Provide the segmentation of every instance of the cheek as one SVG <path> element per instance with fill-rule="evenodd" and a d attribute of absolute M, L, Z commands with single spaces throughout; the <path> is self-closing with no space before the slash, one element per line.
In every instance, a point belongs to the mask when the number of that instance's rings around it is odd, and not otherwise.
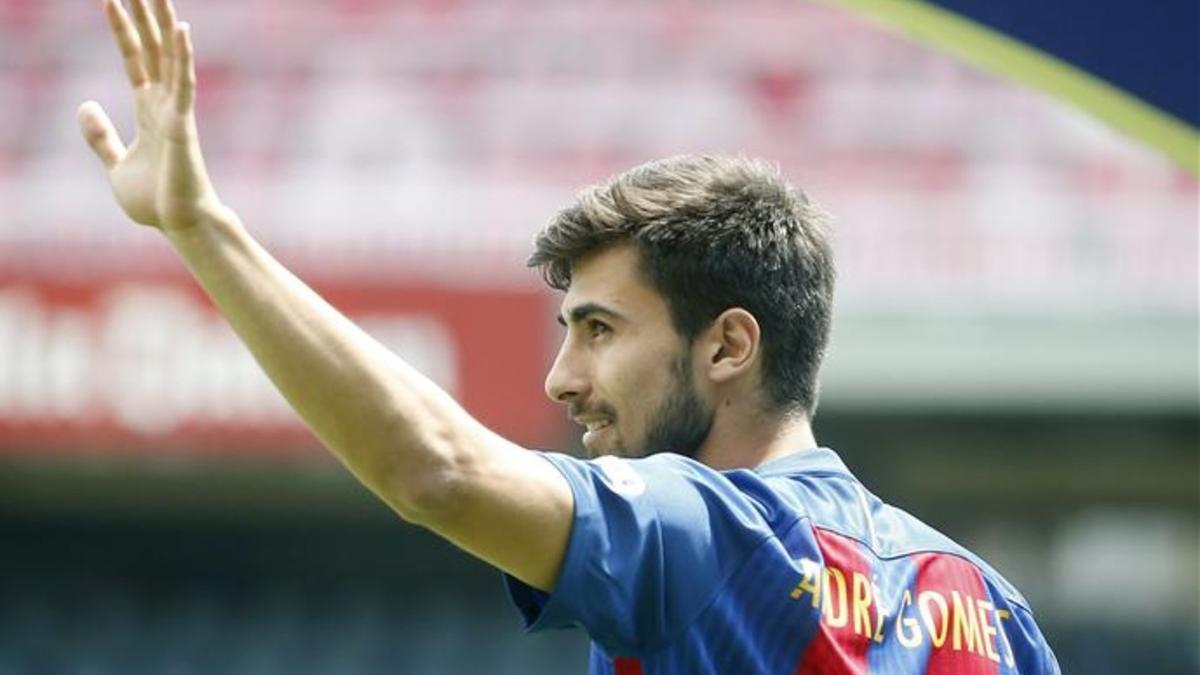
<path fill-rule="evenodd" d="M 653 349 L 644 346 L 615 350 L 604 361 L 602 370 L 606 386 L 601 390 L 605 401 L 616 410 L 620 420 L 619 429 L 626 434 L 640 435 L 645 429 L 651 415 L 657 411 L 672 382 L 673 364 L 678 354 L 661 349 Z"/>

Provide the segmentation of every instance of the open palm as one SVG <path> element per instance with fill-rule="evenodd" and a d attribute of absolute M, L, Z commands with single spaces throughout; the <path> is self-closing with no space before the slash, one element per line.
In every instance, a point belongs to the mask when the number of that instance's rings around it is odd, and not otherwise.
<path fill-rule="evenodd" d="M 105 0 L 105 12 L 124 61 L 125 69 L 133 89 L 137 132 L 131 144 L 126 148 L 103 109 L 92 100 L 79 107 L 79 123 L 87 141 L 104 164 L 115 195 L 122 208 L 133 221 L 166 230 L 187 228 L 219 203 L 206 172 L 198 140 L 193 107 L 196 83 L 192 45 L 187 24 L 176 20 L 175 11 L 169 0 L 155 0 L 152 12 L 146 0 L 131 0 L 132 19 L 118 0 Z"/>

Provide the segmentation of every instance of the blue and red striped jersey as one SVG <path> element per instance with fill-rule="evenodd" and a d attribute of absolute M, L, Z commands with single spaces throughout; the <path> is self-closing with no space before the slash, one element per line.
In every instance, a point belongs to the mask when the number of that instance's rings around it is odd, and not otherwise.
<path fill-rule="evenodd" d="M 822 448 L 794 453 L 752 469 L 717 471 L 682 456 L 665 453 L 634 460 L 606 457 L 586 461 L 548 452 L 544 456 L 567 478 L 575 497 L 574 522 L 560 577 L 549 595 L 506 576 L 508 587 L 530 630 L 579 626 L 591 637 L 590 673 L 597 675 L 860 675 L 895 674 L 1026 675 L 1059 674 L 1058 665 L 1021 594 L 981 559 L 906 512 L 884 503 L 861 486 L 833 451 Z"/>

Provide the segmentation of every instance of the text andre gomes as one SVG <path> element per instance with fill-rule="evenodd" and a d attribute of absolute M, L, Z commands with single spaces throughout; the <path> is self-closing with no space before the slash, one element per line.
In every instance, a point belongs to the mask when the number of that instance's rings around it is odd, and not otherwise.
<path fill-rule="evenodd" d="M 921 648 L 927 641 L 933 649 L 948 649 L 970 653 L 997 663 L 1003 658 L 1008 666 L 1014 666 L 1014 656 L 1003 626 L 1012 616 L 1008 609 L 998 608 L 987 598 L 980 598 L 959 590 L 905 588 L 896 608 L 882 607 L 884 600 L 876 584 L 860 572 L 847 572 L 833 565 L 824 565 L 804 557 L 800 562 L 804 574 L 789 594 L 793 600 L 809 602 L 813 608 L 819 608 L 822 626 L 833 631 L 851 631 L 862 639 L 881 643 L 892 634 L 897 644 L 910 649 Z"/>

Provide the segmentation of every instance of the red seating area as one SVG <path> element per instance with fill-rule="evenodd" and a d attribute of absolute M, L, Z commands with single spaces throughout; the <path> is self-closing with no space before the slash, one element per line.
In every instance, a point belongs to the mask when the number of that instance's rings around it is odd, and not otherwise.
<path fill-rule="evenodd" d="M 223 195 L 274 245 L 317 267 L 385 270 L 391 261 L 434 277 L 448 263 L 469 256 L 502 281 L 527 278 L 518 263 L 532 232 L 580 186 L 650 158 L 682 152 L 740 152 L 774 159 L 836 215 L 851 304 L 891 293 L 942 295 L 964 289 L 1001 302 L 1030 278 L 1052 282 L 1061 299 L 1089 301 L 1091 279 L 1109 279 L 1126 294 L 1187 304 L 1178 282 L 1194 272 L 1195 182 L 1164 160 L 1069 107 L 972 69 L 846 12 L 820 4 L 773 0 L 746 2 L 538 2 L 533 0 L 389 2 L 373 0 L 208 0 L 181 3 L 181 13 L 192 22 L 200 57 L 200 124 L 210 163 Z M 0 19 L 0 246 L 29 249 L 25 262 L 44 258 L 47 244 L 89 250 L 85 266 L 137 251 L 152 260 L 162 254 L 135 228 L 123 228 L 73 124 L 73 110 L 85 98 L 99 98 L 124 130 L 131 126 L 120 66 L 96 3 L 71 0 L 2 0 Z"/>

